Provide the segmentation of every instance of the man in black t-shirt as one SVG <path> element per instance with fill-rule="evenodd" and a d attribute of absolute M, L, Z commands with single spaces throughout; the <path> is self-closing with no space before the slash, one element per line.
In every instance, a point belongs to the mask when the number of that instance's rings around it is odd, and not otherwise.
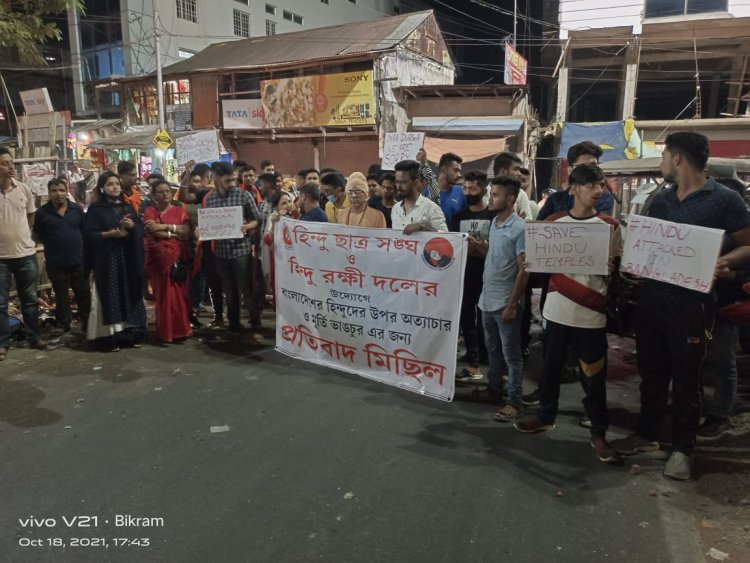
<path fill-rule="evenodd" d="M 464 281 L 464 292 L 460 317 L 460 323 L 467 351 L 462 359 L 470 365 L 456 376 L 458 381 L 478 380 L 483 378 L 479 365 L 487 362 L 487 351 L 485 346 L 481 315 L 477 305 L 483 286 L 484 263 L 488 247 L 490 225 L 497 212 L 489 211 L 485 198 L 487 187 L 487 174 L 472 171 L 465 175 L 464 192 L 467 208 L 453 217 L 449 227 L 450 231 L 467 233 L 469 246 Z"/>

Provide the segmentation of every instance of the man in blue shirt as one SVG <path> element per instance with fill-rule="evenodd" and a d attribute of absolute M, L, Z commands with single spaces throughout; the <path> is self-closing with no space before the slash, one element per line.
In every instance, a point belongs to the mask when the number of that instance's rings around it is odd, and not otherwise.
<path fill-rule="evenodd" d="M 83 246 L 82 227 L 84 219 L 84 213 L 81 207 L 67 198 L 67 190 L 64 182 L 58 179 L 53 179 L 48 182 L 49 201 L 36 211 L 33 230 L 44 246 L 46 269 L 53 287 L 56 303 L 55 313 L 57 324 L 66 332 L 70 331 L 71 317 L 69 290 L 73 289 L 77 305 L 81 328 L 85 332 L 91 305 L 91 296 L 89 284 L 83 268 Z"/>
<path fill-rule="evenodd" d="M 320 206 L 320 189 L 317 183 L 311 182 L 301 186 L 298 203 L 301 211 L 300 221 L 315 222 L 328 222 L 327 215 Z"/>
<path fill-rule="evenodd" d="M 502 422 L 512 422 L 522 409 L 522 387 L 523 361 L 520 339 L 520 328 L 523 307 L 522 301 L 528 276 L 523 265 L 525 260 L 524 221 L 513 211 L 520 188 L 520 183 L 517 179 L 508 177 L 497 177 L 492 180 L 489 209 L 497 214 L 490 224 L 489 242 L 483 276 L 483 286 L 478 305 L 481 311 L 487 349 L 489 358 L 488 387 L 473 394 L 471 399 L 498 404 L 502 397 L 503 357 L 508 368 L 508 400 L 506 405 L 495 414 L 495 420 Z"/>
<path fill-rule="evenodd" d="M 457 155 L 452 153 L 447 153 L 442 155 L 439 164 L 438 174 L 439 196 L 439 204 L 446 218 L 446 223 L 450 224 L 452 217 L 465 209 L 466 205 L 463 188 L 457 184 L 461 176 L 461 166 L 463 159 Z M 429 191 L 426 187 L 421 194 L 425 197 L 429 197 Z"/>
<path fill-rule="evenodd" d="M 589 141 L 585 141 L 570 147 L 567 154 L 567 161 L 570 173 L 578 166 L 585 165 L 599 166 L 599 159 L 603 153 L 602 149 L 597 145 Z M 567 185 L 563 190 L 558 191 L 547 198 L 537 217 L 538 221 L 543 221 L 549 216 L 562 211 L 569 211 L 573 205 L 573 197 L 569 194 Z M 605 185 L 605 189 L 595 207 L 600 213 L 613 216 L 614 210 L 615 198 L 609 187 Z"/>

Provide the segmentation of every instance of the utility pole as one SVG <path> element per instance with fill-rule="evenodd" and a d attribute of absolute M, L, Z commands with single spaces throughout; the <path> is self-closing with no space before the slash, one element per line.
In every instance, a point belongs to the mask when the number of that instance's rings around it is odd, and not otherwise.
<path fill-rule="evenodd" d="M 518 0 L 514 0 L 513 24 L 513 45 L 514 49 L 517 49 L 517 23 L 518 5 Z"/>
<path fill-rule="evenodd" d="M 165 130 L 165 121 L 164 100 L 162 70 L 161 53 L 159 26 L 159 21 L 158 10 L 155 9 L 153 21 L 155 46 L 156 70 L 157 90 L 158 126 L 161 131 Z M 166 177 L 166 151 L 160 149 L 161 155 L 159 158 L 159 167 L 162 174 Z"/>
<path fill-rule="evenodd" d="M 154 33 L 155 47 L 157 90 L 158 116 L 159 128 L 163 130 L 165 126 L 164 97 L 163 92 L 162 66 L 161 57 L 161 53 L 160 38 L 158 26 L 158 11 L 154 9 Z"/>
<path fill-rule="evenodd" d="M 73 82 L 74 86 L 74 97 L 76 113 L 79 117 L 87 111 L 87 102 L 84 89 L 83 70 L 84 59 L 81 55 L 81 44 L 80 27 L 78 10 L 74 7 L 68 8 L 68 27 L 70 39 L 71 57 Z"/>

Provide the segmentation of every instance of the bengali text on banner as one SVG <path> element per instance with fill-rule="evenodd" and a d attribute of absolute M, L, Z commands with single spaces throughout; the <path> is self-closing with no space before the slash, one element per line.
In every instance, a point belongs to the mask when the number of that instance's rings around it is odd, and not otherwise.
<path fill-rule="evenodd" d="M 419 233 L 407 236 L 396 230 L 360 228 L 334 224 L 310 223 L 281 219 L 275 229 L 275 256 L 277 319 L 277 350 L 296 358 L 348 372 L 435 398 L 449 400 L 453 398 L 459 321 L 465 263 L 465 235 L 458 233 Z"/>

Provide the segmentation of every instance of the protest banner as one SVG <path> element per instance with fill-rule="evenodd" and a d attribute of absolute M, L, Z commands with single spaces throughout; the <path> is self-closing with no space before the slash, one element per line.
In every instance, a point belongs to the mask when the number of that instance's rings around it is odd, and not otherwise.
<path fill-rule="evenodd" d="M 715 267 L 720 252 L 724 231 L 698 226 L 675 223 L 637 215 L 630 215 L 628 222 L 624 253 L 621 270 L 632 275 L 669 283 L 704 293 L 710 293 Z"/>
<path fill-rule="evenodd" d="M 610 250 L 611 225 L 605 223 L 595 222 L 553 222 L 533 221 L 525 224 L 525 243 L 527 268 L 528 272 L 597 275 L 608 275 L 608 265 Z"/>
<path fill-rule="evenodd" d="M 454 392 L 457 342 L 465 260 L 465 235 L 454 233 L 422 233 L 406 236 L 397 231 L 320 223 L 305 223 L 284 218 L 276 225 L 274 250 L 275 262 L 275 290 L 277 309 L 276 350 L 295 358 L 351 373 L 438 399 L 451 400 Z"/>
<path fill-rule="evenodd" d="M 403 160 L 412 160 L 416 159 L 417 154 L 424 144 L 424 140 L 425 134 L 416 132 L 406 132 L 404 133 L 386 133 L 382 163 L 381 166 L 382 170 L 394 170 L 395 164 Z"/>
<path fill-rule="evenodd" d="M 216 131 L 211 130 L 207 131 L 203 131 L 177 138 L 176 145 L 177 157 L 182 164 L 189 161 L 202 162 L 217 160 L 220 154 Z"/>
<path fill-rule="evenodd" d="M 242 238 L 244 235 L 241 230 L 243 222 L 243 216 L 242 207 L 238 206 L 230 206 L 232 207 L 208 208 L 202 208 L 198 210 L 198 227 L 199 237 L 201 241 L 232 239 Z"/>
<path fill-rule="evenodd" d="M 21 164 L 22 170 L 23 180 L 31 189 L 35 196 L 44 196 L 48 194 L 48 182 L 55 177 L 54 171 L 51 162 L 36 162 L 38 163 Z"/>

